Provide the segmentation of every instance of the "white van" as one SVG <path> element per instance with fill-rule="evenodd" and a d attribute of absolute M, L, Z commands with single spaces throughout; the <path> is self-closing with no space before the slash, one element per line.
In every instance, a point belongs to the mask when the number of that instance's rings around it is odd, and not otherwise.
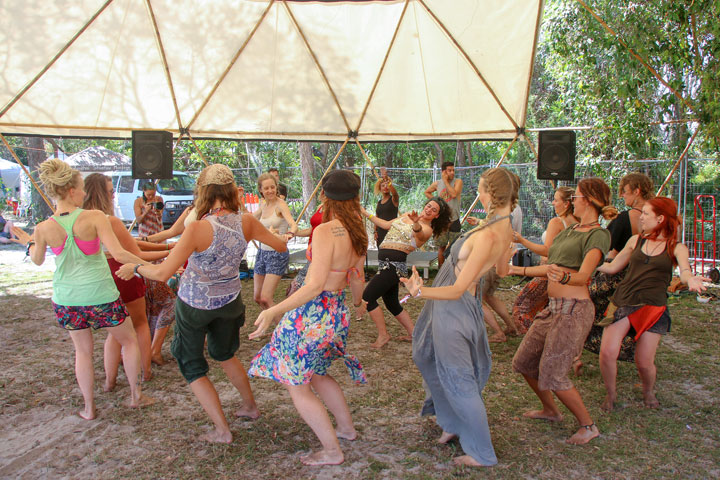
<path fill-rule="evenodd" d="M 172 225 L 182 213 L 193 201 L 193 191 L 195 187 L 195 180 L 185 172 L 173 171 L 173 179 L 160 179 L 157 184 L 157 194 L 163 198 L 164 205 L 162 219 L 166 227 Z M 132 172 L 128 171 L 121 172 L 106 172 L 111 177 L 115 190 L 115 215 L 122 220 L 129 223 L 135 219 L 134 208 L 134 203 L 136 199 L 142 196 L 142 186 L 146 183 L 152 183 L 153 180 L 132 178 Z"/>

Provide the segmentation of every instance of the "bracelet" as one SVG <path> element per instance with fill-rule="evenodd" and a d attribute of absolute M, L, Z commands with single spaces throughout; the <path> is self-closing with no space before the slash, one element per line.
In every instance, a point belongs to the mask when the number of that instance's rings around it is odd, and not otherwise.
<path fill-rule="evenodd" d="M 142 264 L 136 264 L 136 265 L 133 270 L 133 273 L 136 277 L 141 278 L 142 278 L 142 276 L 139 272 L 138 270 L 141 265 L 142 267 Z"/>
<path fill-rule="evenodd" d="M 526 267 L 523 267 L 523 276 L 527 276 L 526 273 Z"/>
<path fill-rule="evenodd" d="M 148 237 L 146 236 L 142 236 L 141 239 L 141 241 L 145 241 L 146 243 L 148 241 Z"/>
<path fill-rule="evenodd" d="M 26 244 L 26 256 L 29 256 L 30 254 L 30 250 L 31 246 L 35 245 L 35 241 L 31 240 Z"/>
<path fill-rule="evenodd" d="M 568 284 L 571 278 L 571 274 L 567 272 L 565 272 L 562 278 L 559 282 L 561 284 Z"/>
<path fill-rule="evenodd" d="M 353 304 L 353 305 L 355 308 L 359 308 L 362 304 L 363 303 L 362 301 L 357 304 Z"/>
<path fill-rule="evenodd" d="M 413 232 L 418 233 L 422 231 L 422 225 L 417 231 L 412 225 L 412 230 Z"/>
<path fill-rule="evenodd" d="M 170 245 L 168 242 L 166 245 L 166 250 L 170 250 Z"/>
<path fill-rule="evenodd" d="M 376 215 L 372 214 L 369 214 L 368 217 L 368 219 L 370 219 Z"/>
<path fill-rule="evenodd" d="M 417 294 L 412 297 L 417 298 L 421 296 L 421 287 L 419 287 L 418 290 Z"/>

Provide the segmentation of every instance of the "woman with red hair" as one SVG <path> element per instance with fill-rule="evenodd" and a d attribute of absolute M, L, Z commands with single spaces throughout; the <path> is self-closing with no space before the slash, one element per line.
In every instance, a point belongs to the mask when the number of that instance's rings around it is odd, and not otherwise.
<path fill-rule="evenodd" d="M 680 220 L 677 215 L 677 206 L 674 200 L 664 197 L 656 197 L 645 202 L 640 217 L 641 233 L 630 238 L 624 248 L 611 262 L 600 266 L 598 270 L 607 274 L 614 274 L 628 266 L 627 273 L 612 297 L 609 312 L 613 310 L 613 323 L 604 329 L 600 351 L 600 368 L 607 392 L 602 408 L 607 411 L 613 410 L 617 396 L 616 385 L 617 361 L 623 339 L 630 333 L 636 342 L 635 360 L 642 383 L 644 403 L 649 408 L 660 407 L 654 393 L 654 387 L 656 378 L 655 355 L 661 336 L 669 332 L 671 321 L 667 308 L 666 292 L 672 278 L 674 267 L 679 266 L 681 281 L 688 285 L 689 290 L 699 292 L 705 289 L 702 282 L 710 279 L 691 275 L 687 246 L 677 242 L 677 231 Z"/>

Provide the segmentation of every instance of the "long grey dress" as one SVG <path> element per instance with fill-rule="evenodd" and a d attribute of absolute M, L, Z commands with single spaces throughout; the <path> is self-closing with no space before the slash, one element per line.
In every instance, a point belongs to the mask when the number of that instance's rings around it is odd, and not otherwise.
<path fill-rule="evenodd" d="M 413 334 L 413 359 L 423 377 L 429 394 L 421 411 L 422 415 L 436 415 L 437 421 L 444 431 L 458 435 L 463 451 L 483 465 L 493 465 L 498 462 L 492 445 L 486 412 L 481 393 L 488 379 L 491 367 L 491 354 L 483 318 L 481 292 L 482 284 L 476 287 L 476 297 L 466 291 L 458 300 L 427 300 L 418 318 Z M 455 268 L 460 250 L 469 236 L 463 236 L 454 243 L 449 257 L 442 266 L 432 286 L 437 287 L 453 285 L 456 281 Z"/>

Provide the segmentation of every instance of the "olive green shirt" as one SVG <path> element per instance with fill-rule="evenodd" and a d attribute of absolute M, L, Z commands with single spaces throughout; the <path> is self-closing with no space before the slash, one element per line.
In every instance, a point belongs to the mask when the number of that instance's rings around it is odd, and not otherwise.
<path fill-rule="evenodd" d="M 602 264 L 605 254 L 609 251 L 611 240 L 611 234 L 606 228 L 596 228 L 589 231 L 577 231 L 571 226 L 558 233 L 554 240 L 552 245 L 549 250 L 547 263 L 557 265 L 575 270 L 579 270 L 586 255 L 592 250 L 597 248 L 603 253 L 598 265 Z"/>

